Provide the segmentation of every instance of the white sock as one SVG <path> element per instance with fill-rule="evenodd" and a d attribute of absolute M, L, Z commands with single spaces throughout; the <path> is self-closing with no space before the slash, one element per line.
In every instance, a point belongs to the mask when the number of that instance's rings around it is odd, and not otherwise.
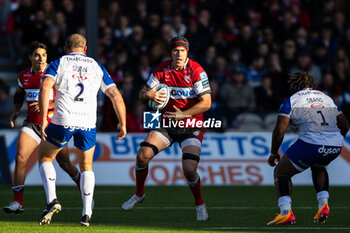
<path fill-rule="evenodd" d="M 56 188 L 55 184 L 56 180 L 56 174 L 55 169 L 52 163 L 53 162 L 45 162 L 39 165 L 39 169 L 43 184 L 45 189 L 47 201 L 47 204 L 51 203 L 53 200 L 57 198 L 56 193 Z"/>
<path fill-rule="evenodd" d="M 319 208 L 323 207 L 323 205 L 327 203 L 328 204 L 329 195 L 328 191 L 321 191 L 317 193 L 318 206 Z"/>
<path fill-rule="evenodd" d="M 92 213 L 92 203 L 94 191 L 95 181 L 94 171 L 84 171 L 82 172 L 81 173 L 81 178 L 80 185 L 81 193 L 83 201 L 83 209 L 82 216 L 87 215 L 90 217 L 91 217 Z"/>
<path fill-rule="evenodd" d="M 288 214 L 289 210 L 291 210 L 291 196 L 289 195 L 284 195 L 286 196 L 281 196 L 278 200 L 278 204 L 280 208 L 281 212 L 282 217 L 283 216 Z"/>

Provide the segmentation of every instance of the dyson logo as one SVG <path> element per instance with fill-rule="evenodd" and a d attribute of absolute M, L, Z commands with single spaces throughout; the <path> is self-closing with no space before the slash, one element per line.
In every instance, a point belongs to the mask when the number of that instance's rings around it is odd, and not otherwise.
<path fill-rule="evenodd" d="M 324 145 L 318 149 L 318 153 L 323 154 L 321 155 L 326 156 L 330 154 L 339 154 L 341 152 L 341 148 L 325 148 Z"/>

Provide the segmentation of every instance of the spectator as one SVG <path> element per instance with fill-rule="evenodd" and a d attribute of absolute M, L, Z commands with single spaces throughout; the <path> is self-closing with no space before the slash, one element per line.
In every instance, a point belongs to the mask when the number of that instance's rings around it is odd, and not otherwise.
<path fill-rule="evenodd" d="M 241 53 L 239 49 L 235 48 L 236 49 L 231 49 L 229 55 L 227 67 L 232 74 L 235 71 L 242 71 L 244 70 L 244 66 L 242 62 L 241 61 Z"/>
<path fill-rule="evenodd" d="M 322 76 L 320 68 L 317 65 L 313 64 L 309 53 L 308 51 L 303 50 L 298 53 L 297 61 L 297 65 L 293 67 L 289 72 L 293 74 L 302 71 L 308 72 L 315 80 L 317 84 L 320 83 Z"/>
<path fill-rule="evenodd" d="M 252 28 L 248 25 L 244 25 L 241 30 L 241 34 L 238 37 L 234 44 L 234 47 L 239 48 L 241 51 L 242 58 L 242 62 L 247 66 L 251 63 L 253 56 L 254 53 L 256 53 L 257 42 L 253 35 Z"/>
<path fill-rule="evenodd" d="M 283 71 L 287 73 L 289 73 L 293 65 L 295 64 L 296 60 L 295 58 L 296 50 L 295 42 L 292 40 L 289 40 L 285 41 L 283 46 L 281 63 Z"/>
<path fill-rule="evenodd" d="M 182 15 L 178 13 L 179 14 L 175 14 L 172 19 L 172 24 L 171 37 L 182 36 L 186 34 L 187 28 L 185 24 L 183 22 Z M 192 48 L 192 44 L 191 42 L 191 46 Z"/>
<path fill-rule="evenodd" d="M 225 109 L 224 115 L 227 121 L 228 127 L 232 127 L 232 124 L 235 117 L 240 113 L 251 111 L 255 108 L 255 102 L 254 91 L 252 87 L 248 83 L 247 79 L 242 71 L 236 71 L 229 80 L 225 82 L 219 90 L 219 96 L 222 100 L 223 105 L 223 109 Z"/>
<path fill-rule="evenodd" d="M 224 83 L 225 81 L 229 79 L 230 75 L 230 73 L 226 65 L 226 60 L 224 59 L 225 58 L 220 56 L 216 58 L 216 65 L 214 69 L 215 70 L 212 70 L 210 77 L 212 78 L 210 79 L 216 82 L 220 85 Z"/>
<path fill-rule="evenodd" d="M 248 66 L 248 67 L 244 72 L 250 86 L 254 87 L 252 88 L 259 86 L 261 81 L 262 76 L 267 73 L 267 71 L 265 67 L 265 62 L 264 58 L 260 56 L 257 56 L 253 58 L 252 64 Z"/>
<path fill-rule="evenodd" d="M 275 90 L 273 90 L 272 85 L 272 80 L 270 76 L 268 75 L 264 75 L 261 80 L 261 84 L 258 86 L 254 88 L 255 102 L 256 104 L 255 109 L 257 113 L 263 116 L 265 114 L 271 112 L 276 112 L 278 109 L 281 103 L 279 100 L 279 97 Z"/>
<path fill-rule="evenodd" d="M 125 15 L 121 15 L 119 19 L 118 24 L 114 32 L 114 36 L 118 39 L 125 39 L 129 37 L 132 33 L 132 27 L 130 27 L 129 22 L 129 18 Z"/>
<path fill-rule="evenodd" d="M 216 55 L 217 55 L 215 46 L 211 45 L 206 50 L 205 56 L 201 59 L 200 60 L 200 64 L 202 64 L 203 69 L 208 73 L 209 73 L 213 70 L 214 70 L 215 65 L 215 61 Z"/>
<path fill-rule="evenodd" d="M 327 72 L 323 75 L 321 83 L 319 85 L 319 89 L 323 92 L 329 96 L 338 103 L 339 96 L 340 96 L 342 92 L 341 88 L 337 85 L 336 85 L 333 74 L 329 72 Z"/>

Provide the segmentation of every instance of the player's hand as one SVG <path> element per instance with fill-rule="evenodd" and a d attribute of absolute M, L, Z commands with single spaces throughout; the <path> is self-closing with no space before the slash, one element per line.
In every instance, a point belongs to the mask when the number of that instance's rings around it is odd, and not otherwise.
<path fill-rule="evenodd" d="M 190 117 L 184 114 L 183 113 L 180 109 L 175 106 L 172 107 L 175 109 L 175 112 L 166 112 L 166 114 L 167 114 L 169 118 L 174 119 L 176 121 L 177 121 Z"/>
<path fill-rule="evenodd" d="M 45 120 L 42 120 L 41 125 L 41 137 L 43 141 L 47 141 L 46 140 L 47 135 L 46 135 L 45 131 L 48 125 L 48 123 L 47 119 L 43 119 Z"/>
<path fill-rule="evenodd" d="M 15 125 L 15 121 L 19 115 L 19 112 L 13 112 L 10 118 L 10 125 L 13 129 Z"/>
<path fill-rule="evenodd" d="M 32 107 L 32 111 L 35 113 L 40 113 L 40 110 L 38 102 L 33 102 L 28 105 L 31 107 Z"/>
<path fill-rule="evenodd" d="M 126 125 L 122 125 L 121 123 L 118 123 L 117 128 L 119 130 L 119 134 L 116 136 L 116 140 L 120 140 L 124 138 L 125 137 L 127 132 L 126 127 Z"/>
<path fill-rule="evenodd" d="M 158 104 L 162 104 L 166 99 L 167 95 L 166 97 L 166 92 L 164 91 L 156 91 L 156 88 L 161 84 L 159 84 L 157 85 L 151 89 L 146 92 L 146 94 L 148 97 L 150 99 L 158 103 Z"/>
<path fill-rule="evenodd" d="M 277 152 L 277 154 L 270 154 L 269 158 L 268 159 L 268 164 L 273 167 L 277 165 L 276 163 L 276 159 L 278 163 L 280 160 L 280 156 Z"/>

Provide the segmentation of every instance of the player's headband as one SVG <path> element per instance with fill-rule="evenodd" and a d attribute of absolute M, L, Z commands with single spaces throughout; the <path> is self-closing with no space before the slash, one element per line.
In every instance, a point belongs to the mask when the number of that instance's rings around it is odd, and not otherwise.
<path fill-rule="evenodd" d="M 175 48 L 180 46 L 185 48 L 188 52 L 189 48 L 189 44 L 187 40 L 186 39 L 184 40 L 175 40 L 170 42 L 170 47 L 171 51 Z"/>

